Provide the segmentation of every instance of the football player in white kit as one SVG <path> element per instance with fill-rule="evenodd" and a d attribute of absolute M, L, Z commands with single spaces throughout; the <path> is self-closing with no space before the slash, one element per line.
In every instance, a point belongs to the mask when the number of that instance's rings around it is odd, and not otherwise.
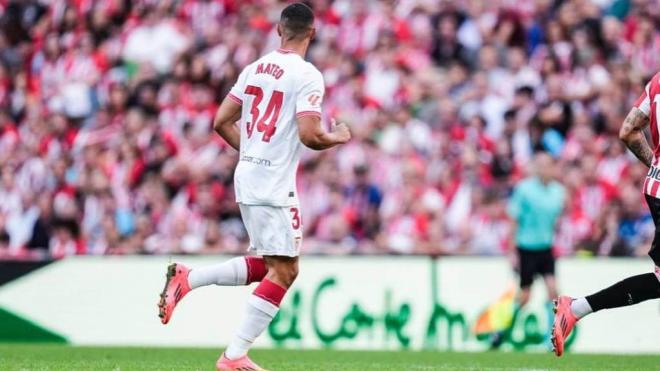
<path fill-rule="evenodd" d="M 214 128 L 240 155 L 234 178 L 236 198 L 250 241 L 250 249 L 256 255 L 235 258 L 217 265 L 191 269 L 179 263 L 172 264 L 168 267 L 165 286 L 159 304 L 159 315 L 164 325 L 168 322 L 176 305 L 190 290 L 207 285 L 236 286 L 260 282 L 249 299 L 244 318 L 234 338 L 215 365 L 220 370 L 262 370 L 246 356 L 250 346 L 267 327 L 279 309 L 280 302 L 298 274 L 298 257 L 303 235 L 296 183 L 296 175 L 302 144 L 318 151 L 348 142 L 352 134 L 345 124 L 332 122 L 331 132 L 326 132 L 321 121 L 321 106 L 325 90 L 322 75 L 312 64 L 303 60 L 315 32 L 313 11 L 304 4 L 296 3 L 288 6 L 282 11 L 278 31 L 281 38 L 281 48 L 267 54 L 245 68 L 218 110 L 214 122 Z"/>

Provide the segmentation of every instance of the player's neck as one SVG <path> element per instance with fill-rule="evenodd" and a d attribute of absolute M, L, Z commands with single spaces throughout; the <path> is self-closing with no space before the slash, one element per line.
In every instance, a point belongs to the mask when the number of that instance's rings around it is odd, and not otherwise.
<path fill-rule="evenodd" d="M 293 42 L 289 41 L 287 42 L 282 42 L 281 47 L 280 45 L 279 51 L 280 51 L 297 54 L 303 58 L 304 58 L 308 47 L 307 43 L 301 42 Z"/>

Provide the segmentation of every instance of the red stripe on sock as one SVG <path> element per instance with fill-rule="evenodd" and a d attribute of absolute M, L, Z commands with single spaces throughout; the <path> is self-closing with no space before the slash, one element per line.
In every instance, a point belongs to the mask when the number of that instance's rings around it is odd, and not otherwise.
<path fill-rule="evenodd" d="M 253 294 L 269 302 L 274 305 L 279 307 L 280 304 L 287 291 L 286 289 L 275 283 L 267 279 L 263 279 L 253 292 Z"/>
<path fill-rule="evenodd" d="M 262 281 L 266 274 L 267 270 L 264 260 L 260 257 L 250 256 L 246 256 L 245 260 L 247 268 L 247 277 L 246 284 L 250 284 L 254 282 L 258 282 Z"/>

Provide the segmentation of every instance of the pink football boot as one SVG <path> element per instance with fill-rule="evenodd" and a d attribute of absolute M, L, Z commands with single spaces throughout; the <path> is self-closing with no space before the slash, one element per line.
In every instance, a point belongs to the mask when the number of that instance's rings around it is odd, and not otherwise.
<path fill-rule="evenodd" d="M 159 316 L 163 325 L 168 323 L 177 304 L 191 289 L 188 282 L 188 276 L 190 269 L 181 264 L 174 263 L 169 265 L 167 269 L 165 286 L 160 296 L 160 300 L 158 304 L 159 310 Z"/>
<path fill-rule="evenodd" d="M 571 307 L 572 298 L 565 296 L 560 296 L 555 302 L 555 317 L 552 332 L 552 342 L 556 356 L 563 356 L 565 340 L 567 339 L 578 320 L 572 312 Z"/>
<path fill-rule="evenodd" d="M 216 363 L 216 367 L 218 371 L 267 371 L 259 366 L 249 359 L 250 358 L 246 355 L 235 360 L 231 360 L 224 355 L 224 352 Z"/>

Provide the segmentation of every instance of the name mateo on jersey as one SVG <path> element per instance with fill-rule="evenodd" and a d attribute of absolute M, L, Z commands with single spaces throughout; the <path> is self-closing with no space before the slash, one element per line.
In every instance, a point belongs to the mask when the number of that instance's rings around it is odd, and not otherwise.
<path fill-rule="evenodd" d="M 272 63 L 267 63 L 264 68 L 264 63 L 261 63 L 257 66 L 255 74 L 267 74 L 272 76 L 276 79 L 280 79 L 282 76 L 284 72 L 284 70 L 276 64 Z"/>

